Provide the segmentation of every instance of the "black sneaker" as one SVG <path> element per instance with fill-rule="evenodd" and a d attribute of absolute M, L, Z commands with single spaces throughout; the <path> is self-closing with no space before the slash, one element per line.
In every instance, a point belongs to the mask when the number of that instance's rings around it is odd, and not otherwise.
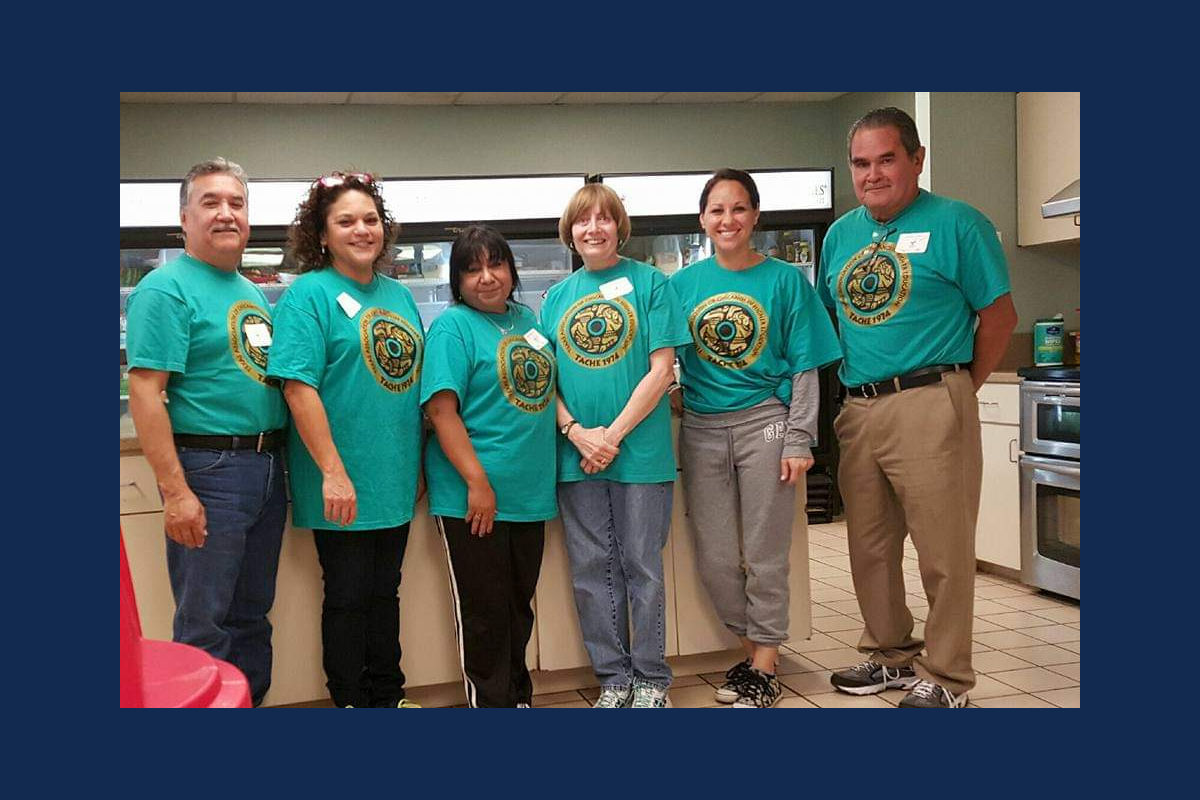
<path fill-rule="evenodd" d="M 764 673 L 753 667 L 747 667 L 747 674 L 739 687 L 739 695 L 732 708 L 770 708 L 778 701 L 782 693 L 782 688 L 776 675 Z"/>
<path fill-rule="evenodd" d="M 714 692 L 715 701 L 726 704 L 734 703 L 739 695 L 739 690 L 749 672 L 751 663 L 750 659 L 746 659 L 730 668 L 725 674 L 726 681 Z"/>
<path fill-rule="evenodd" d="M 890 688 L 908 689 L 916 684 L 919 680 L 911 666 L 899 667 L 887 667 L 871 660 L 867 660 L 847 669 L 835 672 L 830 677 L 831 684 L 839 691 L 854 695 L 867 695 L 880 693 Z"/>
<path fill-rule="evenodd" d="M 955 696 L 939 684 L 921 679 L 898 705 L 902 708 L 959 708 L 966 707 L 969 696 L 965 693 Z"/>

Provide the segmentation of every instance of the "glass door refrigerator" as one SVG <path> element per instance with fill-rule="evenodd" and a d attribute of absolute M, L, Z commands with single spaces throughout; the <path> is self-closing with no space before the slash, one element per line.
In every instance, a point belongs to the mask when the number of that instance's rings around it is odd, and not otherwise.
<path fill-rule="evenodd" d="M 669 275 L 713 254 L 712 245 L 699 224 L 699 196 L 712 172 L 667 173 L 611 173 L 589 176 L 589 181 L 602 181 L 621 196 L 632 222 L 632 236 L 621 252 L 625 255 L 651 264 Z M 795 265 L 811 284 L 815 284 L 820 245 L 829 226 L 834 222 L 832 169 L 749 170 L 759 190 L 761 215 L 752 241 L 757 251 Z M 813 449 L 815 463 L 807 476 L 807 511 L 810 523 L 829 522 L 843 510 L 836 483 L 838 452 L 833 423 L 840 386 L 834 365 L 819 370 L 820 404 L 816 445 Z"/>

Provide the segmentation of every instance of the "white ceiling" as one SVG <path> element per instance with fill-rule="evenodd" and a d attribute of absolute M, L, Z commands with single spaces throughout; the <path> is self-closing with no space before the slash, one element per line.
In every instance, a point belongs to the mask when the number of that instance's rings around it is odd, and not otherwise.
<path fill-rule="evenodd" d="M 830 100 L 846 92 L 120 92 L 120 103 L 167 103 L 270 104 L 397 105 L 559 105 L 627 104 L 810 102 Z"/>

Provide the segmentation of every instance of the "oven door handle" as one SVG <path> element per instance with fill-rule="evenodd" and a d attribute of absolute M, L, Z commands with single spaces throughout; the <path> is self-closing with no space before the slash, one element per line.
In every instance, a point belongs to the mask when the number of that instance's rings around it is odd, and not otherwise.
<path fill-rule="evenodd" d="M 1037 456 L 1023 455 L 1020 459 L 1021 465 L 1075 478 L 1080 478 L 1080 468 L 1077 462 L 1068 462 L 1061 459 L 1047 458 Z"/>

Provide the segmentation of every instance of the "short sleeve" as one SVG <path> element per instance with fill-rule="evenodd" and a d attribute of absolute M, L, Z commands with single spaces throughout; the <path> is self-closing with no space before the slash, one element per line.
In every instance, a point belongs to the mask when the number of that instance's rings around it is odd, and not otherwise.
<path fill-rule="evenodd" d="M 990 305 L 999 297 L 1011 291 L 1007 261 L 999 238 L 993 225 L 983 214 L 972 209 L 961 224 L 959 235 L 959 284 L 972 309 L 977 311 Z"/>
<path fill-rule="evenodd" d="M 683 312 L 682 304 L 674 287 L 663 277 L 656 275 L 652 288 L 649 315 L 649 348 L 651 352 L 664 347 L 676 347 L 692 343 L 692 339 Z"/>
<path fill-rule="evenodd" d="M 297 305 L 289 292 L 281 300 L 274 310 L 272 342 L 269 352 L 267 373 L 269 377 L 286 380 L 297 380 L 315 388 L 320 388 L 326 367 L 326 343 L 319 323 L 312 312 Z"/>
<path fill-rule="evenodd" d="M 470 362 L 467 346 L 461 331 L 443 315 L 432 324 L 426 338 L 426 347 L 420 396 L 420 402 L 423 406 L 433 395 L 442 390 L 451 390 L 457 395 L 461 406 L 464 401 L 470 376 Z"/>
<path fill-rule="evenodd" d="M 126 310 L 126 354 L 129 367 L 181 373 L 186 371 L 190 340 L 191 310 L 183 299 L 163 290 L 148 287 L 135 290 L 128 299 Z"/>
<path fill-rule="evenodd" d="M 827 310 L 820 302 L 816 290 L 800 275 L 794 283 L 796 290 L 789 316 L 788 361 L 793 374 L 821 367 L 842 358 L 841 348 Z"/>

